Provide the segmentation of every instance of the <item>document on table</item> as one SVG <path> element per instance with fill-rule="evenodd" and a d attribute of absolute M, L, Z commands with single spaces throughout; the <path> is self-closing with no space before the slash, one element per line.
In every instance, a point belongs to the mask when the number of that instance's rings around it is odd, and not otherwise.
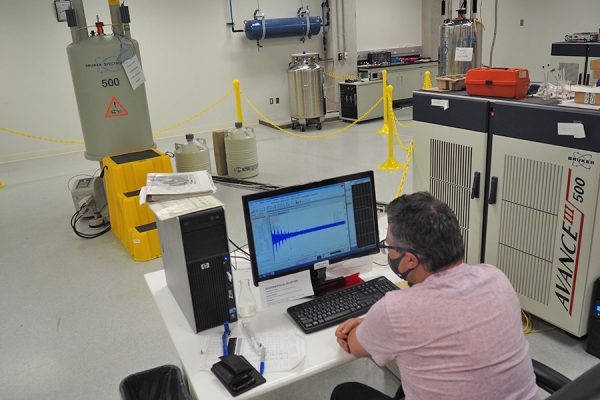
<path fill-rule="evenodd" d="M 262 306 L 264 308 L 270 307 L 276 304 L 314 295 L 314 291 L 311 282 L 309 269 L 301 272 L 265 281 L 259 282 L 259 289 Z"/>
<path fill-rule="evenodd" d="M 296 334 L 294 330 L 285 330 L 283 331 L 255 333 L 255 339 L 266 349 L 265 368 L 265 372 L 272 372 L 287 371 L 293 369 L 304 359 L 306 352 L 304 339 Z M 207 336 L 200 336 L 201 340 L 205 340 L 203 354 L 200 356 L 204 358 L 203 369 L 208 370 L 216 363 L 223 354 L 222 335 L 209 335 Z M 241 341 L 241 345 L 237 344 L 235 353 L 244 356 L 258 371 L 260 367 L 260 351 L 256 351 L 251 345 L 249 340 L 244 336 L 238 336 L 237 341 Z"/>
<path fill-rule="evenodd" d="M 153 203 L 146 203 L 154 213 L 156 217 L 161 221 L 190 213 L 207 209 L 223 206 L 223 203 L 214 197 L 209 195 L 202 196 L 179 199 L 162 201 Z"/>
<path fill-rule="evenodd" d="M 367 272 L 372 271 L 373 265 L 374 256 L 366 256 L 358 258 L 343 261 L 329 267 L 326 271 L 326 280 L 349 276 L 354 274 Z"/>

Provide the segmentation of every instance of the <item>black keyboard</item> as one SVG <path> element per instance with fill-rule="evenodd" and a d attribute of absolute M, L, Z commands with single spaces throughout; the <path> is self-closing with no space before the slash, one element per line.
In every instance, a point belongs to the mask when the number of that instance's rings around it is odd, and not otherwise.
<path fill-rule="evenodd" d="M 384 276 L 365 282 L 322 296 L 301 304 L 287 308 L 287 312 L 305 333 L 312 333 L 334 325 L 337 325 L 349 318 L 356 317 L 365 314 L 371 307 L 388 292 L 394 290 L 399 290 L 398 287 L 386 278 Z"/>

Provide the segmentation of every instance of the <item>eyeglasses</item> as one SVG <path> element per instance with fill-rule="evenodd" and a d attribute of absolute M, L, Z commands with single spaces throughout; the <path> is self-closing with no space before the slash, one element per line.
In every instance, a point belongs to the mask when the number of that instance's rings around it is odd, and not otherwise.
<path fill-rule="evenodd" d="M 381 253 L 385 254 L 389 254 L 391 250 L 394 250 L 398 252 L 403 253 L 409 252 L 414 254 L 416 255 L 421 253 L 419 253 L 411 249 L 401 248 L 403 247 L 391 246 L 387 245 L 386 240 L 384 239 L 378 243 L 378 247 L 379 247 Z"/>

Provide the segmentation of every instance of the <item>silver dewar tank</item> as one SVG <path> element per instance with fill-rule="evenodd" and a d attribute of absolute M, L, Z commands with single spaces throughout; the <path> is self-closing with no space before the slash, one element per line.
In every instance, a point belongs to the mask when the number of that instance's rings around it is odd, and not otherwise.
<path fill-rule="evenodd" d="M 324 69 L 317 63 L 319 59 L 318 53 L 303 53 L 301 54 L 291 54 L 292 59 L 287 70 L 288 81 L 290 100 L 290 110 L 293 130 L 300 126 L 303 132 L 310 121 L 316 122 L 317 129 L 321 129 L 325 114 L 325 110 L 323 80 Z"/>
<path fill-rule="evenodd" d="M 103 34 L 97 22 L 97 31 L 93 36 L 88 33 L 82 0 L 72 0 L 73 20 L 69 21 L 73 42 L 67 46 L 67 52 L 86 150 L 84 155 L 88 160 L 101 161 L 104 157 L 143 150 L 156 147 L 152 132 L 144 82 L 133 90 L 122 63 L 136 56 L 141 63 L 138 43 L 130 37 L 129 26 L 121 21 L 119 0 L 109 0 L 112 23 L 112 27 L 107 27 L 107 34 Z"/>
<path fill-rule="evenodd" d="M 445 21 L 440 27 L 439 66 L 438 76 L 445 76 L 459 74 L 465 74 L 470 69 L 478 67 L 476 60 L 481 59 L 476 45 L 476 39 L 474 29 L 474 21 L 460 16 L 455 19 Z M 473 53 L 471 61 L 455 61 L 457 48 L 473 48 Z"/>

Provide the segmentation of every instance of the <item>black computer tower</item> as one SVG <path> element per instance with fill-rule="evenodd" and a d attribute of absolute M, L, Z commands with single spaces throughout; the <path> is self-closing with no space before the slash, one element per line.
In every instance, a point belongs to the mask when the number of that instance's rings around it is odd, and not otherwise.
<path fill-rule="evenodd" d="M 156 219 L 160 239 L 164 269 L 167 283 L 170 290 L 195 333 L 221 325 L 226 321 L 231 322 L 237 321 L 237 313 L 224 212 L 222 206 L 160 221 Z"/>
<path fill-rule="evenodd" d="M 600 358 L 600 277 L 594 283 L 593 293 L 592 302 L 591 300 L 590 318 L 588 326 L 588 341 L 586 350 L 588 353 Z"/>

